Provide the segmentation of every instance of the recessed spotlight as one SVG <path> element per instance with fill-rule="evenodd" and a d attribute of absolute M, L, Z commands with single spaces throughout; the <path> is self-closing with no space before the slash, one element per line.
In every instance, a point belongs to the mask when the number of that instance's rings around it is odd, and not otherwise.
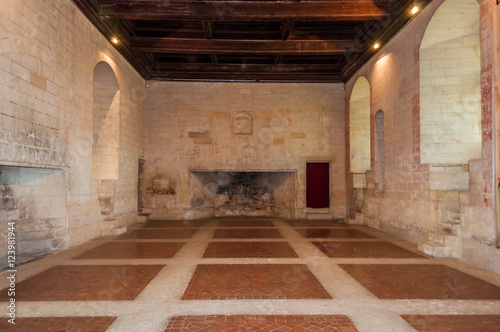
<path fill-rule="evenodd" d="M 379 49 L 380 48 L 380 44 L 378 42 L 374 44 L 373 45 L 373 49 Z"/>
<path fill-rule="evenodd" d="M 414 15 L 417 14 L 420 10 L 421 9 L 417 6 L 415 6 L 411 9 L 411 13 Z"/>
<path fill-rule="evenodd" d="M 118 44 L 119 41 L 117 37 L 113 37 L 112 36 L 111 41 L 113 44 Z"/>

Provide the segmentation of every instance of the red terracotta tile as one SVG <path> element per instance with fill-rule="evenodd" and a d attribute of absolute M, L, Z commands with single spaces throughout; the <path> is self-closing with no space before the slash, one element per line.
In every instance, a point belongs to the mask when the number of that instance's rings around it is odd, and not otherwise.
<path fill-rule="evenodd" d="M 350 242 L 311 242 L 329 257 L 332 258 L 426 258 L 423 256 L 409 251 L 387 242 L 359 242 L 352 241 Z"/>
<path fill-rule="evenodd" d="M 367 234 L 359 230 L 355 229 L 344 228 L 322 229 L 318 229 L 310 228 L 302 229 L 298 228 L 295 230 L 307 238 L 360 238 L 373 239 L 374 237 Z"/>
<path fill-rule="evenodd" d="M 210 242 L 203 257 L 206 258 L 243 258 L 247 257 L 252 258 L 298 258 L 298 256 L 287 242 Z"/>
<path fill-rule="evenodd" d="M 266 315 L 239 315 L 235 316 L 215 315 L 210 316 L 175 316 L 171 318 L 165 332 L 208 331 L 273 331 L 277 332 L 286 331 L 321 331 L 354 332 L 358 331 L 353 322 L 347 316 L 341 315 L 312 315 L 308 316 L 296 315 L 282 315 L 278 316 Z"/>
<path fill-rule="evenodd" d="M 56 266 L 18 283 L 16 289 L 16 301 L 95 301 L 134 300 L 164 266 L 160 265 L 108 265 L 104 266 L 94 265 L 77 265 L 73 266 Z M 7 290 L 5 289 L 0 292 L 0 301 L 8 301 Z"/>
<path fill-rule="evenodd" d="M 500 299 L 500 288 L 484 281 L 446 266 L 442 265 L 419 265 L 413 264 L 405 265 L 373 264 L 345 265 L 339 265 L 365 287 L 381 299 L 493 299 L 497 300 Z"/>
<path fill-rule="evenodd" d="M 97 247 L 75 258 L 76 259 L 124 259 L 147 258 L 172 258 L 185 243 L 186 242 L 108 242 Z"/>
<path fill-rule="evenodd" d="M 209 264 L 205 265 L 198 265 L 196 270 L 182 298 L 184 300 L 242 299 L 330 299 L 330 296 L 305 265 L 293 264 L 254 264 L 236 265 Z"/>
<path fill-rule="evenodd" d="M 116 318 L 117 317 L 17 317 L 15 321 L 15 325 L 9 323 L 7 318 L 0 318 L 0 331 L 5 332 L 52 331 L 61 331 L 95 332 L 106 331 Z"/>
<path fill-rule="evenodd" d="M 334 227 L 345 227 L 348 225 L 331 220 L 287 220 L 287 222 L 290 226 L 295 227 L 321 227 L 325 228 Z"/>
<path fill-rule="evenodd" d="M 146 228 L 188 228 L 193 227 L 195 228 L 204 226 L 207 222 L 207 220 L 152 220 L 143 227 Z"/>
<path fill-rule="evenodd" d="M 195 229 L 139 229 L 123 235 L 118 239 L 184 239 L 191 238 L 197 230 Z"/>
<path fill-rule="evenodd" d="M 489 332 L 496 332 L 500 331 L 500 315 L 405 315 L 401 316 L 412 325 L 418 332 L 459 332 L 466 331 Z"/>
<path fill-rule="evenodd" d="M 237 238 L 241 239 L 246 238 L 282 238 L 281 234 L 278 230 L 274 229 L 250 229 L 217 229 L 212 237 L 215 239 L 224 239 Z"/>
<path fill-rule="evenodd" d="M 226 220 L 221 220 L 219 223 L 218 227 L 274 227 L 274 225 L 271 221 L 267 220 L 251 219 L 228 219 Z"/>

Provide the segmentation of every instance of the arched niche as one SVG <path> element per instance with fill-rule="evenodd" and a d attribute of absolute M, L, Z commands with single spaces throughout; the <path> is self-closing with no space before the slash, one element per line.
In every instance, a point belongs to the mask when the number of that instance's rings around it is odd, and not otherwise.
<path fill-rule="evenodd" d="M 357 79 L 354 85 L 351 95 L 349 107 L 350 107 L 349 133 L 350 155 L 350 164 L 351 172 L 356 173 L 364 173 L 370 169 L 370 88 L 368 80 L 362 76 Z"/>
<path fill-rule="evenodd" d="M 375 115 L 374 119 L 375 125 L 375 154 L 374 158 L 375 164 L 375 188 L 379 190 L 385 190 L 385 154 L 384 137 L 385 133 L 384 124 L 384 112 L 380 109 Z"/>
<path fill-rule="evenodd" d="M 421 146 L 420 155 L 422 163 L 443 164 L 451 163 L 462 164 L 467 163 L 471 159 L 481 157 L 481 106 L 480 73 L 480 6 L 476 0 L 447 0 L 441 5 L 432 18 L 425 32 L 420 49 L 420 132 Z"/>
<path fill-rule="evenodd" d="M 94 69 L 93 96 L 93 132 L 92 165 L 92 178 L 99 180 L 116 180 L 119 176 L 119 134 L 120 112 L 120 91 L 117 79 L 113 70 L 107 62 L 99 62 Z"/>

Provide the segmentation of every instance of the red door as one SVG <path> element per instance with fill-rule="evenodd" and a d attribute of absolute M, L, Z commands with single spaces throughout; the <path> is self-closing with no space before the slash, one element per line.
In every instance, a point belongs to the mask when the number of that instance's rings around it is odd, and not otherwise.
<path fill-rule="evenodd" d="M 306 186 L 306 195 L 307 207 L 312 208 L 328 208 L 330 205 L 329 167 L 329 163 L 307 163 L 306 168 L 307 183 Z"/>

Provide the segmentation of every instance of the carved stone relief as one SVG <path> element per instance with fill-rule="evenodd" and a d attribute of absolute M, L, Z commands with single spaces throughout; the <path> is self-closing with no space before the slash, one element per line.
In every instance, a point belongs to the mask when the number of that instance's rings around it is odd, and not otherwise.
<path fill-rule="evenodd" d="M 253 133 L 253 115 L 248 112 L 237 112 L 232 115 L 233 134 L 238 135 L 252 135 Z"/>

